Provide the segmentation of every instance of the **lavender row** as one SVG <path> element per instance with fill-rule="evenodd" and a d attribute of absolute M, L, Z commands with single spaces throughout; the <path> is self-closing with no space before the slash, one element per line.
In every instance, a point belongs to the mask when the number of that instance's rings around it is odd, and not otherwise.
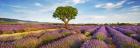
<path fill-rule="evenodd" d="M 136 26 L 132 25 L 134 26 L 130 25 L 128 26 L 114 26 L 117 27 L 122 28 L 134 31 L 139 34 L 140 34 L 140 32 L 138 31 L 140 31 L 139 28 L 140 30 L 140 26 Z"/>
<path fill-rule="evenodd" d="M 127 36 L 116 30 L 110 27 L 107 27 L 107 28 L 112 36 L 112 39 L 115 44 L 116 44 L 117 48 L 140 48 L 140 45 L 138 41 L 134 40 L 134 39 Z"/>
<path fill-rule="evenodd" d="M 57 31 L 53 31 L 47 32 L 43 34 L 39 37 L 38 38 L 33 36 L 28 36 L 26 37 L 15 41 L 14 44 L 16 47 L 17 48 L 35 48 L 42 44 L 45 44 L 51 41 L 55 41 L 54 40 L 62 37 L 68 35 L 72 33 L 68 32 L 61 32 L 60 34 L 59 30 L 55 30 Z M 22 42 L 22 43 L 21 44 L 21 42 Z"/>
<path fill-rule="evenodd" d="M 38 38 L 44 43 L 48 43 L 48 42 L 56 39 L 62 37 L 66 36 L 71 34 L 71 32 L 67 30 L 55 30 L 57 31 L 53 31 L 46 33 L 45 33 L 41 36 Z"/>
<path fill-rule="evenodd" d="M 96 29 L 92 29 L 92 28 L 96 28 L 96 26 L 78 26 L 80 27 L 76 27 L 72 29 L 75 30 L 77 32 L 92 32 Z M 88 29 L 89 31 L 87 31 Z M 91 30 L 89 30 L 89 29 L 90 29 Z"/>
<path fill-rule="evenodd" d="M 116 26 L 116 28 L 115 29 L 125 34 L 126 35 L 131 37 L 135 39 L 140 42 L 140 35 L 138 29 L 139 26 Z"/>
<path fill-rule="evenodd" d="M 117 30 L 125 34 L 126 35 L 131 36 L 132 34 L 136 34 L 136 32 L 128 29 L 118 28 L 114 28 Z"/>
<path fill-rule="evenodd" d="M 0 42 L 0 48 L 15 48 L 14 43 L 12 42 Z"/>
<path fill-rule="evenodd" d="M 3 44 L 0 44 L 1 45 L 0 48 L 2 48 L 2 47 L 8 47 L 8 48 L 12 48 L 13 46 L 14 48 L 35 48 L 38 47 L 40 45 L 45 43 L 46 44 L 47 43 L 54 40 L 71 34 L 71 32 L 64 30 L 63 31 L 59 32 L 61 30 L 49 31 L 49 32 L 45 32 L 41 34 L 39 33 L 39 34 L 35 34 L 33 35 L 33 34 L 32 35 L 27 35 L 23 37 L 18 39 L 18 38 L 15 37 L 14 36 L 8 37 L 8 38 L 4 38 L 3 40 L 1 40 L 3 42 Z M 10 43 L 5 43 L 5 42 L 9 42 L 10 41 L 11 42 L 12 41 L 13 42 L 13 45 L 11 44 L 12 46 L 9 47 L 9 45 Z M 5 44 L 8 44 L 8 45 L 5 45 Z M 9 39 L 8 39 L 9 38 Z M 16 39 L 15 38 L 16 38 Z M 4 45 L 3 44 L 4 44 Z"/>
<path fill-rule="evenodd" d="M 9 34 L 16 33 L 23 32 L 27 31 L 25 32 L 30 31 L 39 30 L 43 29 L 54 28 L 58 28 L 62 26 L 53 25 L 41 24 L 0 24 L 0 34 Z"/>
<path fill-rule="evenodd" d="M 58 40 L 48 44 L 42 46 L 39 48 L 79 48 L 80 47 L 80 43 L 81 45 L 82 43 L 86 38 L 87 37 L 82 34 L 75 34 L 70 36 L 69 36 L 65 38 Z"/>
<path fill-rule="evenodd" d="M 90 28 L 84 31 L 87 32 L 94 33 L 99 27 L 100 26 L 97 26 Z"/>
<path fill-rule="evenodd" d="M 109 48 L 107 44 L 104 42 L 99 40 L 91 39 L 93 40 L 89 40 L 84 43 L 80 48 Z"/>
<path fill-rule="evenodd" d="M 103 26 L 97 31 L 98 32 L 94 34 L 93 37 L 94 38 L 98 39 L 99 40 L 105 40 L 107 38 L 108 34 L 105 28 L 105 26 Z"/>

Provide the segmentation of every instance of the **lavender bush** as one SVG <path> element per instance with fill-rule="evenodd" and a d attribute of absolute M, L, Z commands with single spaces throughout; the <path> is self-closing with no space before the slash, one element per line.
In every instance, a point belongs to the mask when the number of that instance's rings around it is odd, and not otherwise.
<path fill-rule="evenodd" d="M 79 48 L 80 44 L 82 44 L 82 43 L 86 38 L 87 37 L 82 34 L 75 34 L 70 36 L 69 36 L 65 38 L 58 40 L 48 44 L 42 46 L 39 48 Z"/>
<path fill-rule="evenodd" d="M 140 46 L 139 42 L 138 42 L 132 38 L 129 37 L 116 30 L 111 28 L 112 27 L 107 27 L 109 31 L 112 36 L 113 41 L 114 41 L 118 48 L 140 48 Z"/>
<path fill-rule="evenodd" d="M 98 40 L 97 40 L 91 39 L 93 40 L 89 40 L 84 43 L 81 47 L 82 48 L 109 48 L 107 44 L 105 42 Z"/>
<path fill-rule="evenodd" d="M 99 40 L 105 40 L 107 38 L 107 34 L 108 35 L 106 30 L 104 26 L 103 26 L 97 31 L 98 32 L 94 34 L 95 38 Z"/>

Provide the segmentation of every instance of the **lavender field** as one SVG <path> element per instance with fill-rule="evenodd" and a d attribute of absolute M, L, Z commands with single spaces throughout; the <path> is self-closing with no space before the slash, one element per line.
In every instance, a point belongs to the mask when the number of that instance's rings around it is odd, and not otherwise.
<path fill-rule="evenodd" d="M 136 25 L 119 25 L 121 26 L 115 25 L 70 25 L 70 28 L 72 29 L 67 29 L 63 28 L 63 25 L 59 25 L 37 24 L 5 24 L 1 24 L 0 27 L 0 48 L 140 48 L 140 26 Z"/>
<path fill-rule="evenodd" d="M 140 48 L 140 0 L 0 0 L 0 48 Z"/>

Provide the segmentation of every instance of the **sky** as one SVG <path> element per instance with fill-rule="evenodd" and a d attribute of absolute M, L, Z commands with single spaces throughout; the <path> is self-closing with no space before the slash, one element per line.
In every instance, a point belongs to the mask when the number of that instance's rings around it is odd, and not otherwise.
<path fill-rule="evenodd" d="M 61 23 L 62 23 L 62 21 L 52 17 L 53 13 L 57 7 L 62 6 L 72 6 L 78 9 L 78 13 L 75 19 L 71 20 L 70 23 L 76 23 L 74 24 L 83 23 L 115 23 L 119 22 L 128 23 L 140 23 L 140 0 L 0 0 L 0 18 L 8 18 L 24 20 L 36 21 L 43 22 Z"/>

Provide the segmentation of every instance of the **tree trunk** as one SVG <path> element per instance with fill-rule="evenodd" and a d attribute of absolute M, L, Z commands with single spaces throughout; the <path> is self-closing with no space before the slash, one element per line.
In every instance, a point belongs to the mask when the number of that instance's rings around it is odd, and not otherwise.
<path fill-rule="evenodd" d="M 64 22 L 65 24 L 65 28 L 68 29 L 69 29 L 68 26 L 68 21 Z"/>

